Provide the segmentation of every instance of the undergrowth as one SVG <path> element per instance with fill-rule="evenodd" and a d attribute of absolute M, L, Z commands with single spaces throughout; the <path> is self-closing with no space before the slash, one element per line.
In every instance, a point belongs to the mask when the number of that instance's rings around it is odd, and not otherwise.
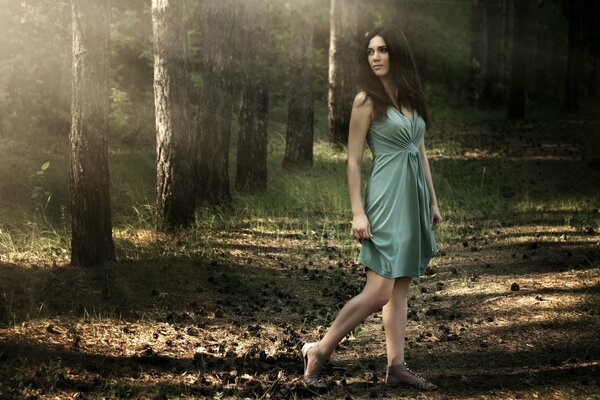
<path fill-rule="evenodd" d="M 530 213 L 541 219 L 559 216 L 560 224 L 594 232 L 599 229 L 599 195 L 584 182 L 572 190 L 565 190 L 568 181 L 544 191 L 530 183 L 540 178 L 540 167 L 532 163 L 530 169 L 538 168 L 536 179 L 524 178 L 514 171 L 530 161 L 518 162 L 486 157 L 484 148 L 482 157 L 468 158 L 463 157 L 474 146 L 487 146 L 495 151 L 504 147 L 504 140 L 493 127 L 473 125 L 443 123 L 428 133 L 427 146 L 436 192 L 445 222 L 436 233 L 441 244 L 449 240 L 461 240 L 461 236 L 472 231 L 473 221 L 477 221 L 478 229 L 486 231 L 511 224 L 513 216 L 520 213 Z M 283 126 L 271 124 L 268 189 L 263 192 L 239 192 L 232 188 L 232 204 L 228 206 L 198 204 L 195 225 L 181 234 L 194 245 L 188 246 L 187 255 L 192 258 L 197 256 L 199 248 L 210 252 L 215 236 L 220 232 L 247 230 L 250 235 L 276 232 L 280 235 L 297 235 L 324 243 L 328 239 L 345 240 L 348 249 L 352 248 L 348 233 L 351 219 L 346 180 L 344 148 L 334 147 L 319 139 L 314 145 L 314 163 L 312 168 L 288 171 L 281 168 L 284 147 Z M 70 218 L 68 210 L 68 174 L 64 151 L 47 152 L 34 147 L 24 156 L 15 150 L 20 149 L 15 141 L 3 141 L 1 151 L 8 156 L 0 162 L 0 169 L 10 162 L 13 171 L 28 171 L 38 175 L 34 181 L 21 178 L 19 174 L 1 176 L 6 190 L 0 204 L 0 250 L 5 260 L 25 254 L 34 254 L 48 262 L 68 258 L 70 238 Z M 175 246 L 165 247 L 150 234 L 155 228 L 154 159 L 153 148 L 142 149 L 118 148 L 110 154 L 111 194 L 114 234 L 119 256 L 122 260 L 138 260 L 145 256 L 161 257 L 168 254 L 186 255 L 186 250 Z M 363 172 L 363 186 L 367 179 L 370 167 L 370 153 L 366 150 Z M 142 245 L 135 244 L 141 234 L 146 239 Z M 562 168 L 559 163 L 549 168 Z"/>

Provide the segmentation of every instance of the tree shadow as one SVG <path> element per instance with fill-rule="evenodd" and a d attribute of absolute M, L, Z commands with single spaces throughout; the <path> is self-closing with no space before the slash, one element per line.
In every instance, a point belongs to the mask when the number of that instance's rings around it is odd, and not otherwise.
<path fill-rule="evenodd" d="M 9 368 L 20 369 L 25 361 L 32 377 L 25 383 L 43 391 L 48 390 L 48 383 L 43 376 L 49 363 L 60 361 L 60 369 L 69 368 L 70 374 L 57 374 L 54 388 L 69 392 L 94 392 L 98 390 L 96 377 L 119 382 L 119 389 L 136 393 L 159 393 L 165 395 L 212 395 L 218 391 L 228 395 L 247 397 L 261 396 L 268 392 L 276 398 L 287 398 L 294 393 L 308 398 L 318 394 L 303 386 L 299 380 L 301 364 L 296 345 L 269 355 L 259 349 L 252 348 L 242 354 L 226 355 L 199 353 L 193 358 L 176 358 L 153 353 L 142 356 L 119 356 L 84 353 L 61 346 L 43 343 L 14 342 L 10 339 L 0 343 L 0 360 Z M 499 390 L 527 390 L 576 384 L 593 385 L 600 370 L 597 348 L 590 348 L 587 343 L 569 341 L 566 337 L 564 342 L 551 347 L 524 348 L 514 351 L 490 349 L 438 352 L 433 355 L 426 354 L 418 349 L 408 349 L 407 358 L 412 369 L 425 373 L 428 378 L 440 386 L 439 392 L 452 396 L 478 395 Z M 327 395 L 332 396 L 353 394 L 367 397 L 373 390 L 380 395 L 413 393 L 414 389 L 402 386 L 395 388 L 382 385 L 385 369 L 385 358 L 369 356 L 360 357 L 350 364 L 343 360 L 345 349 L 337 351 L 322 373 L 329 386 Z M 174 378 L 188 373 L 198 377 L 191 384 L 135 381 L 143 376 L 162 375 Z M 535 328 L 527 323 L 520 327 L 525 330 Z M 582 360 L 589 365 L 581 365 Z"/>
<path fill-rule="evenodd" d="M 163 260 L 115 263 L 99 268 L 64 267 L 36 268 L 0 263 L 0 276 L 4 277 L 0 283 L 0 323 L 13 324 L 32 319 L 64 316 L 91 319 L 101 316 L 134 323 L 145 315 L 160 321 L 172 322 L 183 321 L 207 324 L 217 323 L 224 317 L 230 318 L 240 324 L 247 324 L 256 321 L 257 316 L 267 313 L 275 324 L 314 320 L 313 308 L 318 310 L 324 306 L 321 295 L 314 296 L 314 284 L 336 298 L 343 300 L 359 292 L 354 284 L 340 281 L 342 276 L 354 273 L 344 268 L 335 269 L 265 266 L 229 257 L 219 259 L 191 261 L 187 258 L 168 257 Z M 333 291 L 326 287 L 331 282 L 339 282 Z M 290 280 L 296 281 L 299 285 L 290 285 Z M 306 298 L 311 300 L 307 309 Z M 284 316 L 283 310 L 290 310 Z"/>

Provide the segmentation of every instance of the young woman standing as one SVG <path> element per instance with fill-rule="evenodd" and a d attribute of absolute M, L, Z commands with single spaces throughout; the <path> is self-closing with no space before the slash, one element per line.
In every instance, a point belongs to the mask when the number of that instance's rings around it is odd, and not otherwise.
<path fill-rule="evenodd" d="M 428 391 L 438 387 L 410 370 L 404 360 L 404 342 L 407 319 L 407 298 L 412 278 L 421 276 L 437 249 L 432 230 L 437 228 L 442 221 L 433 185 L 424 143 L 424 136 L 429 119 L 424 96 L 411 52 L 404 36 L 396 26 L 377 29 L 366 38 L 359 55 L 358 85 L 362 90 L 355 98 L 350 119 L 347 172 L 350 198 L 353 216 L 351 235 L 362 242 L 359 260 L 366 268 L 367 279 L 363 291 L 346 303 L 320 342 L 306 343 L 302 349 L 305 382 L 314 387 L 325 387 L 318 374 L 342 338 L 370 315 L 382 308 L 387 350 L 386 384 L 405 383 Z M 361 166 L 365 141 L 373 153 L 373 165 L 363 203 L 361 197 Z"/>

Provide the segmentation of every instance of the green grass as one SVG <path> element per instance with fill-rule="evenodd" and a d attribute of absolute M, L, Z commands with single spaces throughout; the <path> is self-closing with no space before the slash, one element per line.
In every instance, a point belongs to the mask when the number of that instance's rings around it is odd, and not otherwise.
<path fill-rule="evenodd" d="M 529 178 L 539 179 L 533 163 L 506 162 L 502 158 L 488 159 L 462 159 L 463 152 L 475 148 L 501 149 L 504 144 L 504 134 L 486 130 L 486 125 L 443 123 L 428 133 L 428 150 L 432 157 L 430 162 L 439 204 L 446 221 L 437 233 L 439 243 L 455 239 L 472 230 L 475 220 L 478 230 L 487 231 L 510 223 L 512 214 L 541 211 L 539 218 L 554 214 L 563 225 L 598 230 L 600 197 L 591 185 L 595 175 L 585 173 L 581 185 L 569 183 L 568 174 L 548 194 L 522 183 Z M 334 148 L 324 141 L 315 142 L 313 167 L 305 170 L 287 171 L 280 168 L 283 155 L 285 124 L 273 122 L 270 126 L 268 189 L 263 192 L 238 192 L 233 188 L 235 148 L 231 150 L 232 169 L 231 173 L 233 202 L 230 208 L 198 205 L 195 226 L 185 232 L 186 240 L 210 251 L 216 233 L 244 229 L 256 233 L 265 232 L 301 235 L 324 243 L 329 239 L 342 239 L 349 246 L 348 230 L 351 218 L 345 172 L 345 149 Z M 38 142 L 39 146 L 23 150 L 24 143 L 7 139 L 0 142 L 0 181 L 4 190 L 0 202 L 0 249 L 5 254 L 28 253 L 57 257 L 68 253 L 70 237 L 67 149 L 47 140 Z M 160 257 L 170 254 L 182 255 L 182 250 L 175 246 L 151 245 L 146 247 L 138 245 L 127 237 L 137 230 L 153 230 L 155 223 L 155 174 L 153 149 L 150 144 L 136 148 L 119 147 L 111 149 L 110 164 L 113 224 L 119 257 L 124 260 L 138 260 L 146 256 Z M 39 206 L 48 199 L 31 199 L 36 186 L 52 195 L 46 207 Z M 368 151 L 363 174 L 363 186 L 371 164 Z M 51 164 L 41 177 L 35 175 L 45 161 Z M 189 250 L 187 256 L 194 257 L 203 252 Z M 318 131 L 315 136 L 323 137 L 325 133 Z M 513 170 L 524 167 L 518 174 Z"/>

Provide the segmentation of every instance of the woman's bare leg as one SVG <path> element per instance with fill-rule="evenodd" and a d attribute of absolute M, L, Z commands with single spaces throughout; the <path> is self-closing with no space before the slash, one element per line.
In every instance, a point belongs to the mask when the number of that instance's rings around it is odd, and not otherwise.
<path fill-rule="evenodd" d="M 405 336 L 407 321 L 407 302 L 410 285 L 412 277 L 402 277 L 396 279 L 392 296 L 387 304 L 383 308 L 383 321 L 385 330 L 386 338 L 387 359 L 388 367 L 401 364 L 405 361 L 404 357 L 405 347 Z M 419 387 L 419 381 L 424 381 L 427 389 L 435 389 L 435 385 L 408 371 L 400 371 L 396 370 L 394 373 L 394 379 Z"/>
<path fill-rule="evenodd" d="M 387 358 L 388 366 L 400 364 L 404 362 L 405 336 L 407 321 L 407 300 L 412 277 L 402 277 L 396 279 L 391 297 L 389 301 L 383 308 L 383 322 L 385 331 L 386 339 Z"/>
<path fill-rule="evenodd" d="M 394 287 L 395 279 L 386 278 L 369 269 L 367 271 L 367 281 L 362 292 L 347 302 L 342 309 L 324 336 L 319 343 L 319 349 L 323 355 L 327 357 L 333 352 L 340 341 L 354 328 L 370 315 L 383 307 L 390 300 Z M 314 371 L 316 362 L 314 355 L 314 348 L 308 351 L 308 362 L 306 375 L 311 375 L 319 371 Z"/>

